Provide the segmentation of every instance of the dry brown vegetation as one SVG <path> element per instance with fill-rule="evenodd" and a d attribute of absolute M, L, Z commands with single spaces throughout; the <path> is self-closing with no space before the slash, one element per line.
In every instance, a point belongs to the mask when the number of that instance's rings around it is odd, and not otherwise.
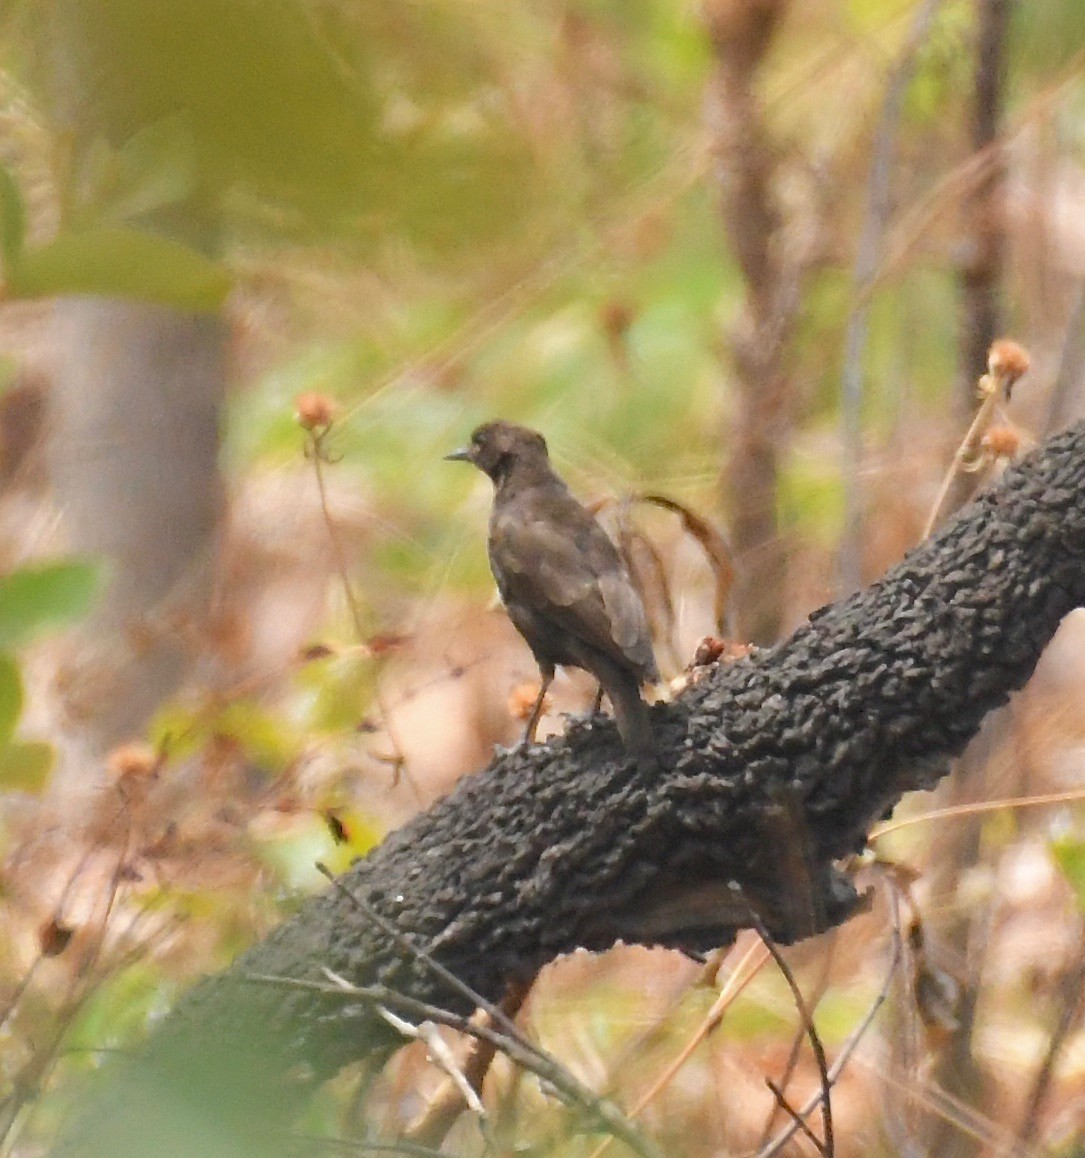
<path fill-rule="evenodd" d="M 441 203 L 398 218 L 399 184 L 371 188 L 385 233 L 372 244 L 370 217 L 244 189 L 224 198 L 220 260 L 235 278 L 220 337 L 231 395 L 209 409 L 225 428 L 220 477 L 203 480 L 215 524 L 161 589 L 17 645 L 24 700 L 18 736 L 52 746 L 50 780 L 0 800 L 0 1154 L 42 1154 L 96 1066 L 131 1045 L 193 979 L 223 966 L 324 884 L 314 862 L 341 869 L 517 737 L 537 686 L 531 657 L 495 602 L 484 564 L 485 485 L 442 473 L 439 459 L 481 415 L 506 414 L 546 429 L 562 472 L 600 512 L 636 568 L 652 616 L 660 665 L 677 688 L 704 637 L 718 636 L 723 657 L 783 635 L 856 578 L 873 579 L 1022 450 L 1082 411 L 1082 156 L 1077 134 L 1085 23 L 1070 0 L 1034 16 L 998 0 L 941 6 L 714 0 L 695 12 L 658 2 L 627 22 L 619 5 L 481 6 L 472 20 L 433 4 L 471 80 L 447 76 L 441 45 L 345 9 L 296 1 L 321 50 L 350 81 L 379 72 L 358 44 L 373 35 L 392 59 L 379 107 L 424 134 L 499 122 L 516 143 L 480 164 L 511 224 L 508 232 L 454 204 L 444 249 Z M 783 953 L 831 1065 L 846 1056 L 831 1098 L 835 1155 L 1080 1155 L 1085 1147 L 1085 787 L 1085 610 L 1068 616 L 1027 688 L 995 715 L 935 795 L 909 799 L 875 835 L 859 878 L 876 892 L 871 911 Z M 816 1154 L 826 1127 L 819 1110 L 773 1151 L 790 1118 L 822 1089 L 814 1049 L 786 977 L 753 932 L 708 964 L 635 946 L 553 962 L 526 995 L 516 1023 L 589 1087 L 610 1097 L 666 1155 Z M 415 1042 L 378 1073 L 345 1072 L 325 1091 L 304 1125 L 316 1152 L 365 1152 L 407 1137 L 443 1153 L 622 1154 L 626 1143 L 577 1131 L 577 1120 L 504 1056 L 477 1068 L 486 1116 L 438 1101 L 447 1078 Z M 98 487 L 95 446 L 56 443 L 66 354 L 49 305 L 12 299 L 0 311 L 7 360 L 0 396 L 0 572 L 89 543 L 70 525 L 80 489 Z M 93 177 L 58 158 L 72 129 L 40 96 L 24 28 L 14 19 L 0 114 L 0 149 L 24 192 L 31 240 L 51 237 Z M 989 348 L 995 319 L 1032 353 L 1028 375 L 997 371 L 970 436 L 976 341 Z M 579 673 L 558 677 L 540 737 L 590 705 L 596 689 Z M 872 207 L 876 158 L 890 166 L 889 204 Z M 106 457 L 163 454 L 120 437 Z M 841 350 L 860 306 L 866 337 Z M 841 398 L 846 357 L 863 388 Z M 76 486 L 57 495 L 57 453 Z M 432 102 L 408 99 L 400 67 Z M 885 98 L 893 77 L 903 77 L 902 106 Z M 411 194 L 428 179 L 425 168 L 401 179 Z M 111 555 L 108 509 L 96 554 Z"/>

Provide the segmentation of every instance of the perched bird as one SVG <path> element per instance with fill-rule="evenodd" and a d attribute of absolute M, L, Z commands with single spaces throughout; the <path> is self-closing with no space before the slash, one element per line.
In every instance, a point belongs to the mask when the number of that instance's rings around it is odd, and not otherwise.
<path fill-rule="evenodd" d="M 498 420 L 480 426 L 472 435 L 470 445 L 445 457 L 450 460 L 471 462 L 491 478 L 495 488 L 487 542 L 491 569 L 510 619 L 529 645 L 540 670 L 542 685 L 524 736 L 532 741 L 547 691 L 558 665 L 578 667 L 592 674 L 609 697 L 624 744 L 642 767 L 655 766 L 647 707 L 640 695 L 641 684 L 659 680 L 644 606 L 617 549 L 593 515 L 579 503 L 550 465 L 546 442 L 539 432 Z"/>

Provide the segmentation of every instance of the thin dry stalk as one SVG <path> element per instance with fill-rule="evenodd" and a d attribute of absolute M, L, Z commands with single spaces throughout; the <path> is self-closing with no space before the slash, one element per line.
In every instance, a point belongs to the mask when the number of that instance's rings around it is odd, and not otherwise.
<path fill-rule="evenodd" d="M 780 1078 L 774 1084 L 782 1093 L 786 1092 L 798 1062 L 805 1033 L 804 1027 L 800 1025 L 794 1036 L 791 1047 Z M 829 951 L 824 954 L 821 973 L 814 988 L 814 997 L 810 1004 L 811 1012 L 815 1010 L 828 987 L 833 955 L 832 951 L 837 941 L 834 933 Z M 758 1149 L 764 1146 L 770 1138 L 778 1109 L 782 1108 L 778 1104 L 771 1109 L 756 1145 Z"/>
<path fill-rule="evenodd" d="M 365 645 L 366 634 L 360 608 L 354 593 L 350 578 L 346 555 L 337 526 L 331 513 L 323 467 L 333 460 L 328 456 L 326 440 L 334 425 L 334 414 L 329 410 L 326 421 L 308 425 L 302 416 L 302 423 L 306 430 L 305 455 L 313 464 L 322 516 L 333 551 L 336 569 L 351 617 L 358 645 Z M 379 758 L 393 767 L 393 785 L 397 784 L 400 774 L 407 781 L 418 803 L 422 804 L 422 796 L 410 770 L 391 717 L 391 713 L 383 696 L 378 677 L 374 686 L 374 698 L 381 718 L 384 731 L 392 750 L 391 756 Z"/>
<path fill-rule="evenodd" d="M 1003 201 L 1005 182 L 1005 151 L 999 140 L 1003 110 L 1007 31 L 1013 0 L 979 0 L 975 67 L 972 100 L 971 146 L 974 153 L 987 153 L 991 158 L 983 176 L 961 207 L 969 235 L 968 258 L 960 270 L 962 303 L 961 389 L 960 413 L 967 413 L 970 404 L 968 385 L 982 375 L 987 353 L 1001 326 L 1000 290 L 1005 262 L 1006 230 Z"/>
<path fill-rule="evenodd" d="M 735 582 L 735 571 L 732 549 L 723 533 L 709 521 L 686 505 L 667 496 L 655 493 L 645 493 L 634 496 L 634 501 L 659 507 L 678 516 L 685 532 L 697 542 L 704 554 L 711 569 L 715 585 L 714 590 L 713 611 L 716 631 L 722 634 L 732 634 L 734 629 L 731 597 Z"/>
<path fill-rule="evenodd" d="M 846 327 L 841 386 L 841 415 L 843 428 L 845 521 L 839 556 L 840 587 L 843 592 L 857 591 L 862 582 L 862 535 L 863 491 L 861 477 L 863 450 L 862 406 L 863 400 L 863 367 L 870 293 L 877 274 L 891 208 L 891 193 L 899 122 L 920 49 L 927 38 L 942 0 L 926 0 L 916 12 L 905 47 L 894 65 L 885 90 L 879 122 L 874 137 L 865 212 L 853 270 L 853 302 Z"/>
<path fill-rule="evenodd" d="M 382 917 L 353 892 L 324 865 L 318 862 L 316 868 L 370 922 L 393 941 L 404 955 L 427 968 L 452 991 L 489 1015 L 495 1030 L 486 1025 L 472 1023 L 470 1019 L 453 1017 L 427 1006 L 423 1016 L 475 1036 L 497 1039 L 502 1052 L 522 1066 L 528 1058 L 529 1067 L 614 1137 L 618 1137 L 643 1158 L 661 1158 L 657 1149 L 617 1107 L 605 1101 L 585 1086 L 549 1053 L 527 1039 L 500 1007 L 473 990 L 411 939 Z M 417 1012 L 424 1004 L 412 1001 L 386 990 L 382 1004 Z M 364 995 L 363 988 L 349 986 L 351 994 Z M 374 992 L 385 987 L 368 987 Z M 348 984 L 337 979 L 340 985 Z"/>
<path fill-rule="evenodd" d="M 988 353 L 987 372 L 979 380 L 978 388 L 981 404 L 955 453 L 950 467 L 943 481 L 921 537 L 926 538 L 966 501 L 976 489 L 978 472 L 990 465 L 990 456 L 984 453 L 983 441 L 1008 398 L 1014 384 L 1028 370 L 1030 358 L 1023 348 L 1007 339 L 992 344 Z"/>
<path fill-rule="evenodd" d="M 405 1140 L 439 1149 L 452 1127 L 469 1104 L 459 1084 L 449 1080 L 438 1092 L 417 1121 L 410 1126 L 403 1136 Z M 476 1037 L 461 1067 L 461 1072 L 470 1089 L 477 1095 L 481 1095 L 483 1084 L 497 1051 L 497 1045 Z M 530 991 L 531 985 L 522 985 L 510 990 L 500 1005 L 503 1013 L 511 1020 L 515 1018 Z"/>
<path fill-rule="evenodd" d="M 858 1046 L 872 1025 L 877 1014 L 888 998 L 895 977 L 903 959 L 903 943 L 897 890 L 891 878 L 886 877 L 891 914 L 892 948 L 890 963 L 879 991 L 868 1010 L 842 1048 L 836 1062 L 828 1072 L 827 1081 L 830 1088 L 837 1080 Z M 798 1126 L 792 1123 L 767 1145 L 757 1151 L 756 1158 L 772 1158 L 781 1153 L 798 1131 Z M 815 1110 L 824 1092 L 819 1090 L 797 1113 L 803 1120 Z"/>
<path fill-rule="evenodd" d="M 818 1070 L 821 1089 L 821 1108 L 823 1127 L 823 1140 L 818 1141 L 811 1131 L 805 1130 L 820 1152 L 828 1158 L 833 1158 L 835 1150 L 828 1067 L 824 1048 L 816 1029 L 810 1010 L 792 972 L 751 905 L 747 906 L 750 919 L 759 935 L 764 946 L 772 956 L 790 990 L 804 1030 L 812 1048 Z M 769 1080 L 765 1080 L 786 1113 L 793 1114 L 797 1123 L 805 1124 L 803 1118 L 795 1113 L 785 1100 L 781 1091 Z"/>
<path fill-rule="evenodd" d="M 911 817 L 886 823 L 878 826 L 869 835 L 869 840 L 876 840 L 898 830 L 917 824 L 956 818 L 964 815 L 988 813 L 1007 809 L 1011 810 L 1085 801 L 1085 788 L 1062 792 L 1043 794 L 1020 798 L 1008 798 L 957 805 L 933 810 Z"/>
<path fill-rule="evenodd" d="M 675 1058 L 640 1097 L 629 1110 L 630 1118 L 639 1115 L 660 1092 L 666 1088 L 697 1049 L 719 1025 L 731 1005 L 770 959 L 770 954 L 763 944 L 755 942 L 746 952 L 728 978 L 716 1000 L 686 1044 Z M 601 1158 L 611 1144 L 608 1137 L 588 1157 Z"/>
<path fill-rule="evenodd" d="M 1085 946 L 1083 946 L 1073 967 L 1065 976 L 1061 989 L 1060 1011 L 1043 1057 L 1033 1080 L 1017 1139 L 1022 1147 L 1030 1146 L 1036 1138 L 1043 1108 L 1050 1090 L 1057 1061 L 1067 1038 L 1080 1017 L 1085 1004 Z"/>

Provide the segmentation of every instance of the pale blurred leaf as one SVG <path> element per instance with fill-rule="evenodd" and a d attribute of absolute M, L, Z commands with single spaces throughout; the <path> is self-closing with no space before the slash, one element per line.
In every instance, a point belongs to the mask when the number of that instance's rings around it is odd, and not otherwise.
<path fill-rule="evenodd" d="M 100 587 L 100 570 L 96 565 L 83 561 L 65 561 L 22 568 L 0 578 L 0 647 L 18 647 L 44 630 L 62 626 L 85 615 L 92 605 Z"/>
<path fill-rule="evenodd" d="M 18 260 L 24 245 L 26 226 L 25 209 L 21 191 L 10 171 L 5 166 L 0 166 L 0 256 L 2 256 L 5 275 L 9 277 Z"/>
<path fill-rule="evenodd" d="M 10 656 L 0 654 L 0 748 L 8 744 L 11 740 L 22 709 L 23 697 L 21 676 L 15 660 Z"/>
<path fill-rule="evenodd" d="M 63 233 L 46 246 L 26 252 L 9 278 L 9 291 L 13 297 L 35 298 L 74 294 L 125 297 L 168 305 L 178 309 L 217 310 L 230 290 L 230 277 L 224 267 L 191 248 L 175 241 L 126 228 L 105 227 L 77 233 Z"/>
<path fill-rule="evenodd" d="M 51 745 L 44 742 L 33 741 L 29 742 L 13 742 L 0 749 L 0 791 L 16 791 L 39 794 L 45 786 L 55 761 L 55 752 Z"/>
<path fill-rule="evenodd" d="M 1068 836 L 1052 841 L 1051 852 L 1073 891 L 1079 911 L 1085 912 L 1085 841 Z"/>

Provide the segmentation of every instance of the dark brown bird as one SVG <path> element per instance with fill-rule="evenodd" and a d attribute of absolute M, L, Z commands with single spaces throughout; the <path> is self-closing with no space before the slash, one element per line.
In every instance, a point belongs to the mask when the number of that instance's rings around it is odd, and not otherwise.
<path fill-rule="evenodd" d="M 531 648 L 543 680 L 524 737 L 533 740 L 546 691 L 553 679 L 556 665 L 577 667 L 592 673 L 610 699 L 625 747 L 644 766 L 654 765 L 653 747 L 647 708 L 639 693 L 642 684 L 659 679 L 643 604 L 618 551 L 594 516 L 580 504 L 550 465 L 546 442 L 538 432 L 499 420 L 482 425 L 473 433 L 470 445 L 447 456 L 449 460 L 469 461 L 489 476 L 494 485 L 494 500 L 490 518 L 488 547 L 491 569 L 511 620 Z"/>

